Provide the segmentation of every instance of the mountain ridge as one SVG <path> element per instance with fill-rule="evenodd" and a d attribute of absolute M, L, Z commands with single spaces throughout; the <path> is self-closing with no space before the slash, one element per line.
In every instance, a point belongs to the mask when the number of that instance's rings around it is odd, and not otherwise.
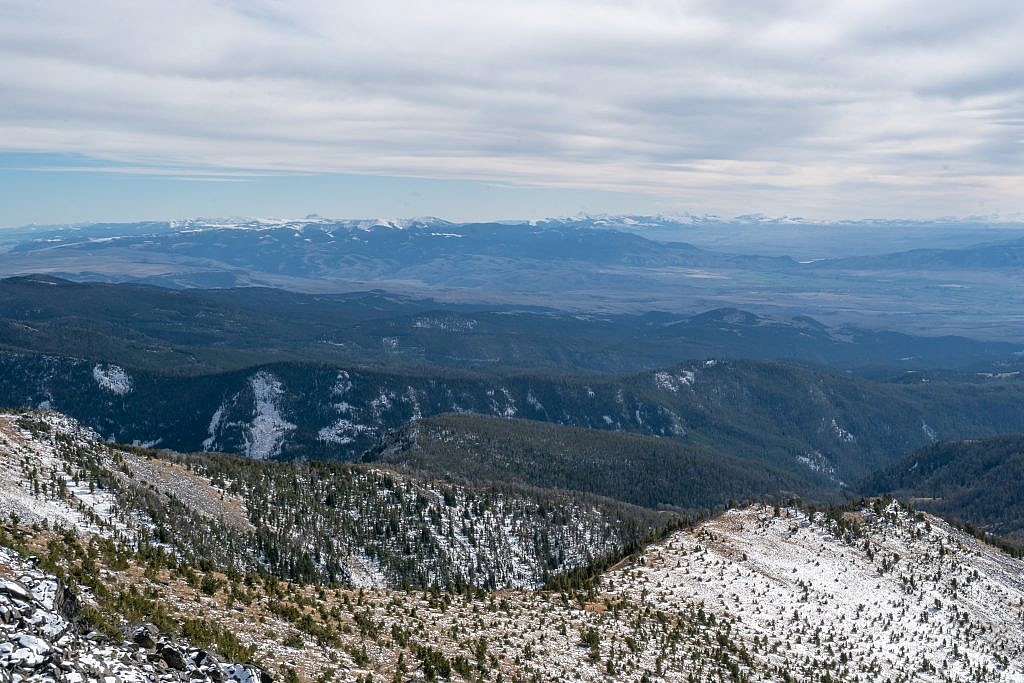
<path fill-rule="evenodd" d="M 319 293 L 378 288 L 455 302 L 553 306 L 576 311 L 633 312 L 658 308 L 686 314 L 727 304 L 764 314 L 813 315 L 831 324 L 848 323 L 878 327 L 899 326 L 902 332 L 938 331 L 1007 339 L 1019 334 L 1015 260 L 995 269 L 996 257 L 1005 261 L 1007 246 L 942 269 L 915 268 L 916 280 L 885 264 L 888 254 L 925 243 L 964 249 L 980 241 L 967 241 L 969 233 L 991 242 L 1001 235 L 1019 237 L 1011 228 L 975 226 L 928 231 L 919 226 L 907 243 L 895 240 L 887 252 L 851 256 L 861 260 L 842 262 L 830 242 L 848 243 L 853 238 L 813 229 L 818 248 L 796 259 L 750 231 L 763 229 L 742 224 L 734 236 L 694 234 L 702 243 L 696 246 L 677 234 L 672 241 L 656 241 L 657 234 L 584 221 L 525 224 L 487 223 L 443 224 L 410 222 L 398 227 L 348 221 L 304 220 L 243 227 L 197 222 L 178 230 L 167 223 L 107 224 L 47 233 L 10 233 L 0 253 L 0 276 L 40 272 L 77 279 L 147 282 L 177 287 L 258 285 Z M 987 290 L 1007 293 L 999 307 L 975 290 L 983 282 Z M 801 236 L 794 233 L 779 244 L 799 245 Z M 865 278 L 863 270 L 889 273 L 883 278 Z M 811 230 L 798 224 L 788 231 Z M 883 234 L 866 241 L 885 242 Z"/>
<path fill-rule="evenodd" d="M 1019 406 L 1024 385 L 1019 376 L 979 378 L 969 384 L 936 380 L 895 383 L 866 380 L 794 363 L 710 359 L 632 375 L 606 377 L 523 375 L 476 377 L 298 363 L 267 364 L 236 371 L 196 376 L 174 376 L 126 369 L 116 365 L 0 351 L 0 402 L 26 407 L 52 407 L 68 412 L 112 440 L 170 447 L 183 451 L 210 450 L 243 453 L 259 458 L 350 459 L 375 446 L 386 431 L 438 413 L 471 412 L 501 417 L 517 417 L 593 429 L 654 435 L 762 461 L 802 476 L 814 473 L 830 478 L 834 486 L 852 483 L 903 454 L 940 438 L 972 437 L 1024 430 Z"/>
<path fill-rule="evenodd" d="M 265 288 L 194 289 L 178 290 L 139 284 L 76 283 L 49 275 L 28 275 L 0 280 L 0 345 L 9 349 L 72 356 L 154 370 L 190 372 L 231 369 L 277 360 L 303 360 L 398 366 L 434 366 L 499 373 L 503 370 L 614 373 L 651 369 L 699 357 L 794 358 L 846 370 L 888 366 L 895 371 L 953 368 L 994 372 L 1024 350 L 1023 344 L 984 342 L 956 336 L 913 336 L 891 331 L 829 326 L 808 316 L 766 317 L 730 305 L 688 315 L 653 310 L 636 314 L 578 314 L 541 307 L 457 305 L 396 295 L 380 290 L 327 295 L 312 295 Z"/>
<path fill-rule="evenodd" d="M 89 637 L 63 639 L 58 646 L 73 670 L 93 671 L 94 652 L 106 657 L 106 670 L 142 682 L 144 673 L 185 671 L 197 681 L 223 661 L 256 660 L 260 667 L 224 665 L 242 683 L 256 683 L 265 671 L 278 680 L 323 678 L 361 681 L 393 678 L 575 681 L 644 680 L 848 681 L 932 679 L 1014 681 L 1024 676 L 1020 605 L 1024 603 L 1024 564 L 936 518 L 884 497 L 821 510 L 784 502 L 743 506 L 667 534 L 621 561 L 582 577 L 567 575 L 550 590 L 516 588 L 496 592 L 465 586 L 444 590 L 328 582 L 288 562 L 270 563 L 262 572 L 244 571 L 245 544 L 221 544 L 202 532 L 237 506 L 252 519 L 264 554 L 282 530 L 245 485 L 214 463 L 230 466 L 232 458 L 184 459 L 99 443 L 58 414 L 34 412 L 0 418 L 0 455 L 26 465 L 4 468 L 2 504 L 16 497 L 36 513 L 35 523 L 6 516 L 0 522 L 0 604 L 13 594 L 17 610 L 27 603 L 18 588 L 73 580 Z M 169 508 L 201 527 L 195 545 L 174 535 L 185 526 L 143 524 L 128 534 L 125 526 L 159 508 L 117 489 L 119 485 L 172 502 L 170 491 L 195 492 Z M 29 640 L 23 613 L 18 612 L 13 639 L 0 629 L 0 653 L 5 665 L 28 674 L 52 649 L 47 639 Z M 320 514 L 284 497 L 275 506 L 281 516 L 316 524 Z M 279 463 L 282 489 L 301 489 L 309 470 Z M 169 466 L 194 484 L 180 488 L 144 469 L 146 464 L 164 473 Z M 423 520 L 430 527 L 447 494 L 439 489 L 436 507 L 427 500 Z M 465 524 L 486 508 L 476 504 L 453 517 Z M 563 503 L 552 499 L 546 515 L 556 525 Z M 42 598 L 34 613 L 48 619 L 53 609 Z M 365 489 L 349 502 L 375 500 L 374 490 Z"/>

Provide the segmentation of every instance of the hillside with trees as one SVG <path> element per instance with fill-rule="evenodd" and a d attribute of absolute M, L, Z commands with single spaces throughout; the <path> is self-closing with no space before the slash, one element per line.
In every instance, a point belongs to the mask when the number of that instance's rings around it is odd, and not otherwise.
<path fill-rule="evenodd" d="M 724 507 L 727 503 L 764 497 L 781 498 L 796 495 L 818 499 L 833 493 L 823 477 L 801 477 L 754 460 L 736 457 L 669 439 L 475 415 L 444 415 L 419 421 L 389 435 L 379 447 L 365 456 L 369 461 L 469 482 L 513 482 L 525 485 L 587 492 L 650 508 L 671 509 L 689 513 L 702 513 Z"/>
<path fill-rule="evenodd" d="M 1013 434 L 986 438 L 943 442 L 918 450 L 861 482 L 859 488 L 868 495 L 887 491 L 912 500 L 915 506 L 965 523 L 969 523 L 995 534 L 1007 537 L 1024 547 L 1024 435 Z"/>

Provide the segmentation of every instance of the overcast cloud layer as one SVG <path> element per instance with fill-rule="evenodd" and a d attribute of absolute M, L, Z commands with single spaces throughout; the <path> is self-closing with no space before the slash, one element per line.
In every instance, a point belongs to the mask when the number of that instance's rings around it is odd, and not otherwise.
<path fill-rule="evenodd" d="M 959 215 L 1024 211 L 1024 3 L 977 0 L 902 2 L 792 0 L 653 2 L 545 0 L 541 2 L 234 1 L 159 3 L 75 0 L 0 2 L 0 151 L 78 153 L 145 172 L 232 177 L 239 172 L 335 172 L 483 180 L 504 183 L 651 194 L 681 209 L 730 213 L 753 211 L 826 217 Z"/>

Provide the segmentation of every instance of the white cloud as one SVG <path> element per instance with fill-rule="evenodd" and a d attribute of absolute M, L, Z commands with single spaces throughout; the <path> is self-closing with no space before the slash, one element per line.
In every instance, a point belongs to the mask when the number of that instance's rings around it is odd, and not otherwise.
<path fill-rule="evenodd" d="M 921 215 L 1020 210 L 1024 173 L 1024 7 L 1017 2 L 717 1 L 586 2 L 566 0 L 496 3 L 444 1 L 317 2 L 257 0 L 230 2 L 0 1 L 0 150 L 72 152 L 129 164 L 275 172 L 338 172 L 480 179 L 503 183 L 644 192 L 698 210 L 836 215 Z"/>

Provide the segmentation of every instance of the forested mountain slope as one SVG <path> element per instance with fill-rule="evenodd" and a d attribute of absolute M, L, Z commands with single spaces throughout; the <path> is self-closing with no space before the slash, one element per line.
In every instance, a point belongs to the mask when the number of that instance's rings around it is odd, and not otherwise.
<path fill-rule="evenodd" d="M 367 460 L 471 482 L 516 482 L 528 485 L 585 491 L 652 508 L 671 508 L 689 512 L 701 512 L 722 507 L 727 503 L 764 497 L 780 498 L 796 495 L 814 499 L 833 494 L 825 477 L 810 471 L 805 477 L 770 467 L 761 461 L 736 457 L 683 443 L 677 440 L 562 426 L 539 422 L 462 414 L 425 418 L 388 435 L 380 447 L 366 455 Z"/>
<path fill-rule="evenodd" d="M 487 377 L 449 372 L 437 375 L 288 363 L 274 364 L 235 372 L 185 377 L 142 372 L 111 365 L 30 354 L 0 353 L 0 403 L 25 407 L 45 405 L 68 413 L 112 440 L 157 445 L 183 451 L 212 450 L 241 453 L 253 458 L 350 459 L 375 446 L 387 431 L 426 416 L 455 412 L 522 418 L 581 427 L 669 437 L 739 456 L 760 459 L 778 468 L 803 474 L 817 472 L 838 481 L 853 482 L 902 455 L 938 439 L 972 437 L 1024 430 L 1024 382 L 1018 376 L 994 377 L 971 383 L 923 382 L 896 384 L 863 380 L 807 366 L 770 362 L 705 360 L 633 376 L 576 378 L 518 375 Z"/>
<path fill-rule="evenodd" d="M 957 336 L 931 337 L 849 327 L 830 327 L 806 316 L 769 318 L 726 306 L 691 316 L 655 311 L 633 314 L 576 314 L 544 308 L 448 304 L 373 291 L 344 294 L 305 294 L 265 288 L 199 289 L 179 290 L 131 284 L 79 283 L 37 275 L 0 279 L 0 346 L 8 349 L 77 357 L 157 372 L 196 374 L 235 369 L 272 361 L 303 360 L 339 364 L 372 363 L 411 367 L 473 368 L 481 372 L 554 371 L 573 373 L 635 372 L 708 356 L 765 359 L 791 358 L 842 368 L 886 367 L 893 371 L 951 368 L 985 371 L 1013 359 L 1024 345 L 977 341 Z"/>
<path fill-rule="evenodd" d="M 339 463 L 263 463 L 221 455 L 190 456 L 111 447 L 73 421 L 53 412 L 0 415 L 0 514 L 32 524 L 69 525 L 144 547 L 157 546 L 191 562 L 212 562 L 225 569 L 269 573 L 282 578 L 370 586 L 418 586 L 507 588 L 538 585 L 559 573 L 588 567 L 658 534 L 674 517 L 583 494 L 502 485 L 472 486 L 438 482 L 429 478 Z"/>
<path fill-rule="evenodd" d="M 1014 434 L 986 438 L 943 442 L 916 451 L 863 481 L 859 487 L 867 494 L 890 491 L 913 499 L 915 506 L 965 522 L 974 524 L 988 531 L 1006 537 L 1024 547 L 1024 435 Z"/>

